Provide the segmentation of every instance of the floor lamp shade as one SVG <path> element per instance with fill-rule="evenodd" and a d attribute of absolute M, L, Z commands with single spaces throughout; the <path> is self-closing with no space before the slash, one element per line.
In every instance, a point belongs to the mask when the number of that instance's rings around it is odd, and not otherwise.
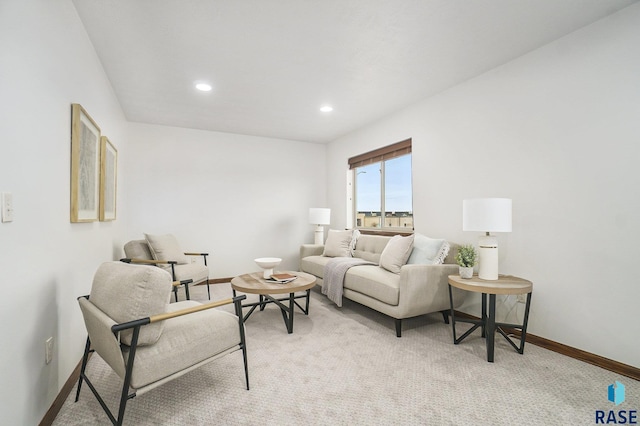
<path fill-rule="evenodd" d="M 328 208 L 309 208 L 309 223 L 316 225 L 316 228 L 314 234 L 314 244 L 324 244 L 324 230 L 323 225 L 330 225 L 330 216 L 331 210 Z"/>
<path fill-rule="evenodd" d="M 485 232 L 485 235 L 479 239 L 479 278 L 489 280 L 494 280 L 498 279 L 498 246 L 496 237 L 490 235 L 490 232 L 511 232 L 512 228 L 512 200 L 505 198 L 480 198 L 463 200 L 463 231 L 472 231 Z"/>

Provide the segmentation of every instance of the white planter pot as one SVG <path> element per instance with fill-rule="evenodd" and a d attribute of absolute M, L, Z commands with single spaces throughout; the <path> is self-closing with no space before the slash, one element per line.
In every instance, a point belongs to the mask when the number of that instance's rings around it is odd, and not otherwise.
<path fill-rule="evenodd" d="M 468 279 L 472 278 L 473 274 L 473 267 L 464 267 L 460 266 L 459 269 L 459 274 L 461 278 Z"/>

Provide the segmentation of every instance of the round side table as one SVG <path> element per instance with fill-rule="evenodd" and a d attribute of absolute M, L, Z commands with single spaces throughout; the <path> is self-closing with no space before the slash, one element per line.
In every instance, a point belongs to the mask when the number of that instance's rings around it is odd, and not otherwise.
<path fill-rule="evenodd" d="M 495 331 L 498 331 L 514 348 L 518 353 L 523 354 L 533 285 L 532 282 L 515 276 L 500 275 L 497 280 L 484 280 L 475 275 L 469 279 L 464 279 L 457 275 L 450 275 L 448 277 L 453 336 L 454 344 L 458 344 L 480 326 L 482 331 L 482 337 L 486 337 L 487 357 L 488 362 L 494 362 Z M 475 325 L 458 338 L 456 336 L 454 307 L 451 287 L 482 294 L 482 314 L 480 320 L 461 318 L 456 321 L 471 323 Z M 503 323 L 496 323 L 495 316 L 496 294 L 507 295 L 527 294 L 523 325 Z M 503 329 L 505 327 L 521 331 L 520 346 L 516 345 Z M 489 299 L 487 312 L 487 294 Z"/>

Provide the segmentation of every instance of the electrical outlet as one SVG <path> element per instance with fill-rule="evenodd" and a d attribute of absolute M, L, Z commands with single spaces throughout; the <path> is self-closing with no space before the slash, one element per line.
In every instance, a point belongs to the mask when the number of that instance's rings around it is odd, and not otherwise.
<path fill-rule="evenodd" d="M 517 297 L 517 302 L 520 303 L 526 303 L 526 294 L 518 294 Z"/>
<path fill-rule="evenodd" d="M 51 362 L 53 355 L 53 347 L 54 341 L 53 337 L 49 337 L 45 342 L 45 361 L 47 365 Z"/>
<path fill-rule="evenodd" d="M 2 218 L 2 222 L 12 222 L 14 214 L 13 208 L 12 193 L 2 193 L 1 195 L 2 213 L 1 211 Z"/>

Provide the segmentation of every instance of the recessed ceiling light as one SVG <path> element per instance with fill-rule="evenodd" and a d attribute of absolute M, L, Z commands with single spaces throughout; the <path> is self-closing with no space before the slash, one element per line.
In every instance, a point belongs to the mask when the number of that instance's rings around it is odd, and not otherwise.
<path fill-rule="evenodd" d="M 195 85 L 196 89 L 197 89 L 201 91 L 207 92 L 212 90 L 212 86 L 206 83 L 198 83 Z"/>
<path fill-rule="evenodd" d="M 322 106 L 320 109 L 321 112 L 329 112 L 333 111 L 333 107 L 332 107 L 328 105 L 324 105 L 326 106 Z"/>

